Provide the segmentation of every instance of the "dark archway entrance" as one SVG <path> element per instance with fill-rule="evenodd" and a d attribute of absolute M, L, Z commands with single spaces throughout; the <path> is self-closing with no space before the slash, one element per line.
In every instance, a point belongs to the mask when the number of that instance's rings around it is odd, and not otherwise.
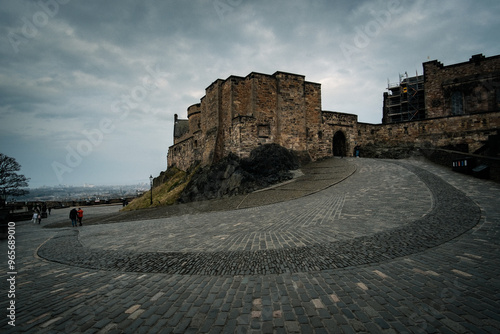
<path fill-rule="evenodd" d="M 346 146 L 346 138 L 343 132 L 341 131 L 337 131 L 334 136 L 333 139 L 333 148 L 332 148 L 334 157 L 335 156 L 339 156 L 343 157 L 346 156 L 347 149 Z"/>

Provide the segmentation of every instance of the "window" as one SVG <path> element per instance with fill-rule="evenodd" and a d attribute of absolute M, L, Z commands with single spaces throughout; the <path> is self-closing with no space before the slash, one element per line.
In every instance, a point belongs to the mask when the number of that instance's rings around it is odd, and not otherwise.
<path fill-rule="evenodd" d="M 451 96 L 451 111 L 452 115 L 460 115 L 464 113 L 463 106 L 463 96 L 462 92 L 458 91 L 454 91 Z"/>
<path fill-rule="evenodd" d="M 270 126 L 268 125 L 258 125 L 258 136 L 261 138 L 267 138 L 269 137 L 271 133 Z"/>

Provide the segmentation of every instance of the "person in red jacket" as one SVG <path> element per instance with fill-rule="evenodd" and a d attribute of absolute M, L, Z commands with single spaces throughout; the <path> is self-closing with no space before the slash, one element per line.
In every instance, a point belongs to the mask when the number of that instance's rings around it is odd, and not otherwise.
<path fill-rule="evenodd" d="M 79 225 L 82 226 L 83 212 L 83 211 L 80 207 L 77 211 L 77 217 Z"/>

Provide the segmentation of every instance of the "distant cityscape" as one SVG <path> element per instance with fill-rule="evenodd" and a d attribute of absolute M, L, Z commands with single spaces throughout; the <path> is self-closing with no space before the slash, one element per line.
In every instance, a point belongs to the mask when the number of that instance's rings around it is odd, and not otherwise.
<path fill-rule="evenodd" d="M 29 189 L 29 194 L 22 196 L 7 199 L 8 202 L 29 202 L 38 201 L 42 202 L 55 201 L 61 201 L 65 202 L 70 201 L 76 201 L 103 202 L 107 200 L 114 199 L 136 197 L 150 189 L 149 183 L 140 183 L 135 185 L 98 186 L 85 184 L 82 186 L 68 186 L 64 185 L 54 186 L 47 186 Z"/>

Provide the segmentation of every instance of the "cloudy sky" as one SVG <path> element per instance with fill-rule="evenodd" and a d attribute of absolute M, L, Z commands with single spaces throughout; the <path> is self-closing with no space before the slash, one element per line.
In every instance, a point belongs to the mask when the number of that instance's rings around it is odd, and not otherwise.
<path fill-rule="evenodd" d="M 166 168 L 166 154 L 173 141 L 172 135 L 174 113 L 186 118 L 186 107 L 198 102 L 212 82 L 232 75 L 245 76 L 252 71 L 271 74 L 282 71 L 306 75 L 306 80 L 322 84 L 322 109 L 357 114 L 360 122 L 381 123 L 382 97 L 388 81 L 397 82 L 399 73 L 422 74 L 422 62 L 437 59 L 446 65 L 466 61 L 474 54 L 482 53 L 487 56 L 500 55 L 500 2 L 496 0 L 377 0 L 373 1 L 339 0 L 136 0 L 105 1 L 81 0 L 0 0 L 0 152 L 15 158 L 22 166 L 21 172 L 30 178 L 30 188 L 46 185 L 127 184 L 147 182 L 150 174 L 154 176 Z"/>

